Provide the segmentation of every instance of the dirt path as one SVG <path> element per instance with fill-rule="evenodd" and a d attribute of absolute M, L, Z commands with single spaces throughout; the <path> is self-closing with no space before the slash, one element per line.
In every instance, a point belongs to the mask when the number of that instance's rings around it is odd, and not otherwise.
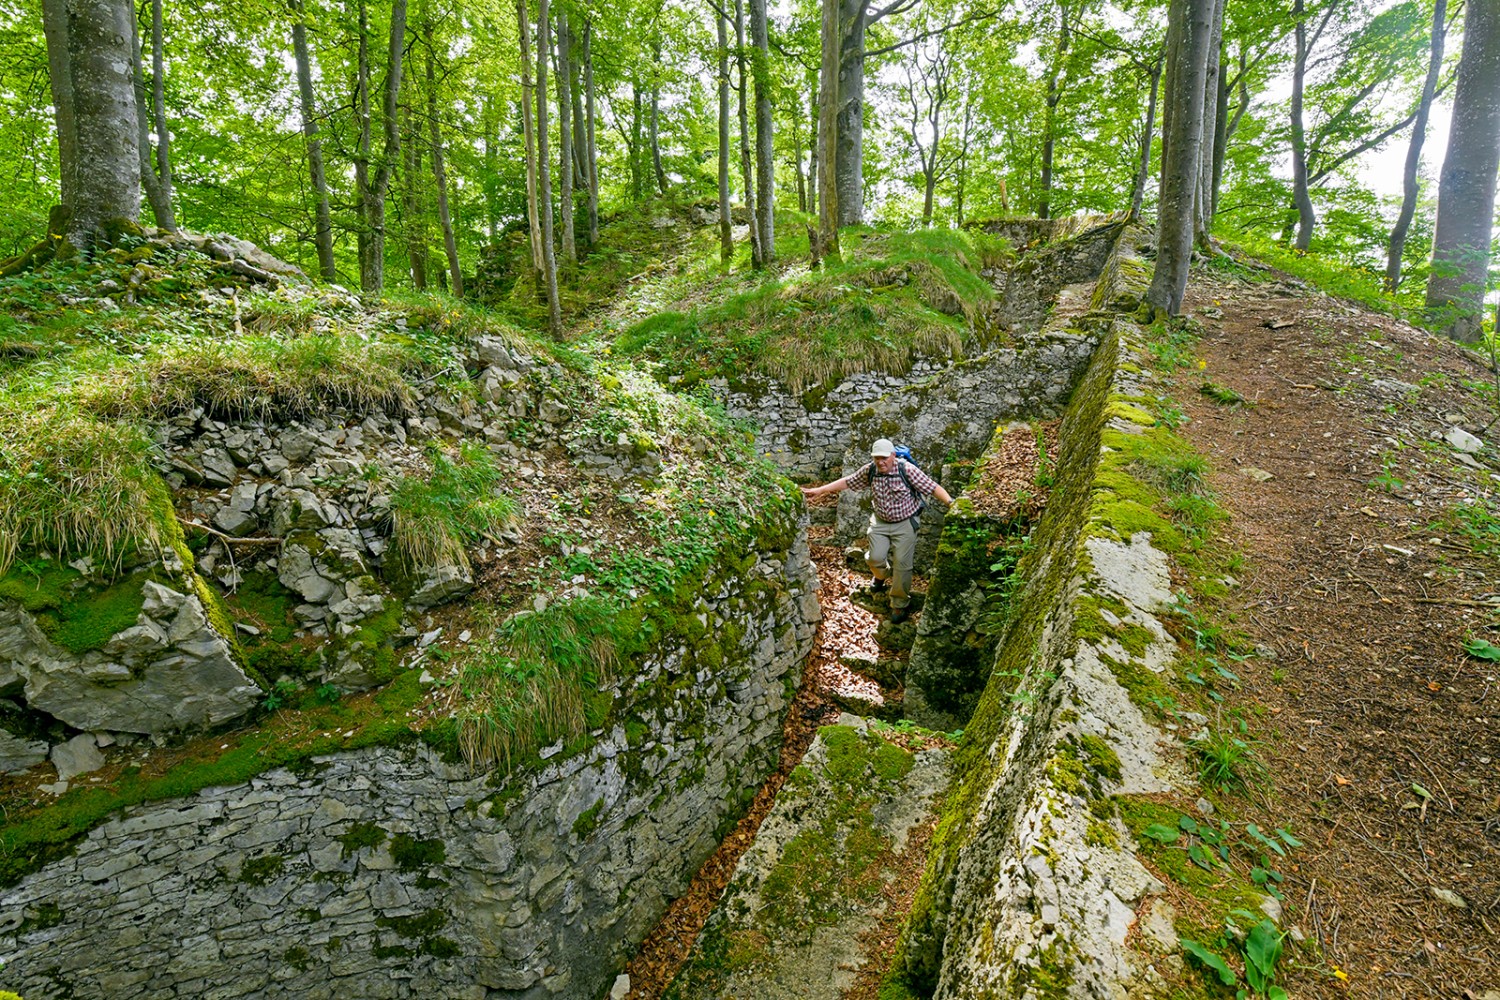
<path fill-rule="evenodd" d="M 1178 374 L 1174 395 L 1190 421 L 1181 431 L 1214 463 L 1213 489 L 1233 518 L 1235 539 L 1247 562 L 1229 602 L 1234 624 L 1266 653 L 1243 664 L 1243 687 L 1231 700 L 1257 736 L 1274 785 L 1247 808 L 1247 818 L 1289 827 L 1304 840 L 1287 868 L 1288 919 L 1314 947 L 1289 952 L 1285 984 L 1294 997 L 1500 999 L 1500 909 L 1500 665 L 1465 655 L 1463 641 L 1474 636 L 1500 643 L 1495 627 L 1500 568 L 1493 556 L 1476 555 L 1464 535 L 1442 517 L 1455 504 L 1495 493 L 1500 456 L 1487 447 L 1470 469 L 1433 437 L 1457 425 L 1480 434 L 1495 414 L 1472 384 L 1490 377 L 1474 356 L 1401 323 L 1285 281 L 1210 275 L 1193 283 L 1186 308 L 1207 327 L 1196 353 L 1206 366 Z M 1224 406 L 1198 391 L 1205 380 L 1240 393 L 1248 405 Z"/>

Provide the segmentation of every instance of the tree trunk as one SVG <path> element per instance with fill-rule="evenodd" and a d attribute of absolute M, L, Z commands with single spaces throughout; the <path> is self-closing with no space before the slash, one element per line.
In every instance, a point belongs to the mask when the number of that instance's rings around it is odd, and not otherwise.
<path fill-rule="evenodd" d="M 363 263 L 361 287 L 366 294 L 377 295 L 383 290 L 386 236 L 385 227 L 385 201 L 391 175 L 400 153 L 400 129 L 397 115 L 405 45 L 405 29 L 407 0 L 393 0 L 388 49 L 387 73 L 383 89 L 383 150 L 364 200 L 366 227 L 369 233 L 369 254 Z"/>
<path fill-rule="evenodd" d="M 1041 170 L 1037 216 L 1042 219 L 1050 218 L 1051 205 L 1050 199 L 1053 183 L 1053 165 L 1055 149 L 1056 109 L 1061 97 L 1059 80 L 1070 43 L 1067 3 L 1061 3 L 1059 7 L 1060 13 L 1060 28 L 1053 61 L 1049 69 L 1045 107 Z"/>
<path fill-rule="evenodd" d="M 1433 15 L 1429 64 L 1418 107 L 1403 173 L 1403 199 L 1400 211 L 1389 238 L 1388 257 L 1384 286 L 1387 292 L 1394 293 L 1400 286 L 1404 245 L 1415 211 L 1419 192 L 1418 175 L 1430 108 L 1441 71 L 1445 44 L 1447 0 L 1436 0 Z"/>
<path fill-rule="evenodd" d="M 633 105 L 629 162 L 631 178 L 632 200 L 637 203 L 642 199 L 644 191 L 644 183 L 641 145 L 642 113 L 643 109 L 640 91 L 636 83 L 632 80 L 632 105 Z"/>
<path fill-rule="evenodd" d="M 775 259 L 773 114 L 769 60 L 770 56 L 766 0 L 749 0 L 752 43 L 755 49 L 752 55 L 756 114 L 757 217 L 759 229 L 762 263 L 768 263 Z"/>
<path fill-rule="evenodd" d="M 840 105 L 840 79 L 843 74 L 843 63 L 840 45 L 840 0 L 822 0 L 820 100 L 817 137 L 818 167 L 819 229 L 812 257 L 839 257 L 838 229 L 839 225 L 838 124 Z M 862 61 L 863 45 L 861 39 L 858 50 Z"/>
<path fill-rule="evenodd" d="M 809 151 L 808 174 L 808 211 L 816 216 L 819 210 L 818 190 L 820 134 L 819 127 L 820 103 L 820 89 L 817 70 L 810 74 L 809 87 Z"/>
<path fill-rule="evenodd" d="M 428 94 L 428 113 L 431 150 L 430 154 L 437 196 L 438 213 L 451 282 L 452 293 L 458 297 L 464 296 L 464 285 L 446 187 L 446 168 L 438 110 L 439 106 L 434 68 L 436 46 L 432 45 L 432 35 L 430 25 L 428 29 L 429 53 L 426 69 Z"/>
<path fill-rule="evenodd" d="M 67 0 L 42 0 L 43 29 L 48 59 L 48 73 L 58 139 L 60 168 L 60 203 L 70 210 L 74 199 L 77 158 L 77 133 L 74 121 L 72 71 L 69 57 Z"/>
<path fill-rule="evenodd" d="M 1481 340 L 1483 299 L 1486 289 L 1495 202 L 1497 172 L 1500 168 L 1500 3 L 1471 0 L 1466 9 L 1464 38 L 1448 146 L 1441 172 L 1431 277 L 1427 288 L 1426 305 L 1433 311 L 1443 333 L 1459 342 L 1472 343 Z"/>
<path fill-rule="evenodd" d="M 108 224 L 120 221 L 135 223 L 140 216 L 141 174 L 136 103 L 131 71 L 133 55 L 131 43 L 133 15 L 130 5 L 119 0 L 68 0 L 66 28 L 67 59 L 71 75 L 72 111 L 77 143 L 71 216 L 65 235 L 74 248 L 86 252 L 109 242 Z"/>
<path fill-rule="evenodd" d="M 354 153 L 356 234 L 358 264 L 362 284 L 366 273 L 366 261 L 369 254 L 370 236 L 366 223 L 366 198 L 369 185 L 369 168 L 371 156 L 372 128 L 369 96 L 371 71 L 368 49 L 369 26 L 366 0 L 357 0 L 357 46 L 354 107 L 357 139 Z"/>
<path fill-rule="evenodd" d="M 1154 132 L 1159 88 L 1165 55 L 1164 51 L 1158 54 L 1150 69 L 1150 77 L 1151 83 L 1145 120 L 1140 144 L 1141 154 L 1138 168 L 1133 185 L 1129 220 L 1134 221 L 1139 219 L 1144 197 L 1144 191 L 1149 174 L 1152 140 Z"/>
<path fill-rule="evenodd" d="M 177 229 L 173 208 L 174 186 L 171 153 L 171 139 L 166 116 L 164 90 L 164 50 L 162 0 L 152 0 L 152 48 L 153 54 L 152 99 L 156 136 L 156 167 L 162 210 L 158 213 L 153 203 L 158 226 L 174 233 Z"/>
<path fill-rule="evenodd" d="M 836 198 L 839 226 L 857 225 L 863 223 L 862 149 L 865 37 L 868 20 L 866 0 L 835 0 L 839 7 L 834 13 L 837 36 L 832 45 L 838 57 L 837 86 L 831 89 L 837 99 L 837 124 L 829 130 L 834 141 Z"/>
<path fill-rule="evenodd" d="M 569 87 L 573 136 L 572 146 L 574 173 L 573 187 L 575 194 L 588 188 L 587 165 L 585 161 L 586 145 L 585 126 L 579 48 L 579 40 L 570 21 L 568 38 L 569 56 Z"/>
<path fill-rule="evenodd" d="M 538 23 L 536 102 L 536 118 L 538 153 L 538 198 L 541 215 L 541 240 L 544 277 L 549 315 L 549 328 L 554 336 L 561 336 L 562 326 L 554 245 L 554 220 L 551 196 L 546 76 L 548 56 L 552 46 L 548 0 L 539 0 Z"/>
<path fill-rule="evenodd" d="M 556 84 L 557 88 L 559 139 L 560 143 L 559 204 L 561 220 L 563 260 L 566 273 L 570 278 L 577 264 L 577 254 L 575 232 L 574 190 L 575 170 L 573 147 L 575 137 L 572 126 L 571 59 L 571 48 L 566 8 L 559 6 L 557 12 Z"/>
<path fill-rule="evenodd" d="M 318 126 L 302 0 L 294 0 L 292 31 L 298 83 L 302 129 L 307 145 L 310 178 L 314 194 L 315 224 L 315 242 L 319 263 L 319 272 L 324 281 L 333 282 L 338 279 L 333 249 L 331 213 Z"/>
<path fill-rule="evenodd" d="M 793 151 L 792 162 L 795 174 L 799 211 L 804 213 L 808 212 L 808 203 L 806 179 L 803 173 L 803 157 L 800 107 L 797 112 L 797 119 L 793 121 L 792 135 Z"/>
<path fill-rule="evenodd" d="M 596 98 L 592 56 L 592 23 L 588 21 L 585 25 L 583 47 L 586 129 L 586 137 L 588 240 L 591 247 L 599 242 L 599 190 L 596 133 Z"/>
<path fill-rule="evenodd" d="M 722 13 L 715 8 L 718 46 L 718 191 L 721 261 L 727 265 L 733 258 L 732 213 L 730 193 L 730 115 L 727 22 Z"/>
<path fill-rule="evenodd" d="M 1208 43 L 1208 61 L 1205 76 L 1205 89 L 1198 191 L 1196 196 L 1194 213 L 1195 243 L 1206 252 L 1213 252 L 1212 244 L 1214 151 L 1218 134 L 1218 110 L 1220 106 L 1220 90 L 1221 58 L 1224 0 L 1215 0 L 1211 14 L 1211 33 Z"/>
<path fill-rule="evenodd" d="M 1193 239 L 1195 193 L 1198 187 L 1202 147 L 1206 76 L 1212 27 L 1210 22 L 1218 0 L 1173 0 L 1169 14 L 1169 33 L 1179 36 L 1168 46 L 1176 61 L 1171 74 L 1173 87 L 1165 96 L 1171 110 L 1171 130 L 1164 140 L 1164 161 L 1158 225 L 1157 255 L 1147 301 L 1155 312 L 1175 316 L 1180 312 L 1188 278 Z"/>
<path fill-rule="evenodd" d="M 518 29 L 521 63 L 522 95 L 521 110 L 525 145 L 528 222 L 531 253 L 533 286 L 539 301 L 544 294 L 544 269 L 540 215 L 537 186 L 536 130 L 534 114 L 535 90 L 532 84 L 530 46 L 531 27 L 527 0 L 517 0 Z"/>
<path fill-rule="evenodd" d="M 482 153 L 486 177 L 493 178 L 496 173 L 496 164 L 495 141 L 498 125 L 495 119 L 493 99 L 488 96 L 481 99 L 481 126 L 483 130 Z M 497 243 L 499 234 L 499 212 L 493 195 L 495 186 L 488 182 L 485 186 L 485 213 L 488 242 L 492 245 Z"/>
<path fill-rule="evenodd" d="M 957 228 L 962 229 L 964 225 L 967 161 L 970 146 L 973 104 L 971 99 L 966 101 L 964 123 L 956 182 L 955 210 Z"/>
<path fill-rule="evenodd" d="M 409 104 L 404 111 L 405 126 L 407 134 L 403 166 L 405 186 L 404 209 L 408 260 L 413 286 L 420 291 L 426 291 L 428 284 L 427 269 L 429 254 L 426 240 L 425 209 L 422 187 L 421 158 L 415 126 Z"/>
<path fill-rule="evenodd" d="M 137 124 L 137 145 L 141 180 L 146 200 L 159 227 L 169 228 L 160 221 L 164 215 L 171 217 L 170 203 L 164 203 L 162 188 L 151 161 L 152 149 L 150 138 L 151 122 L 151 107 L 146 92 L 147 75 L 144 68 L 142 51 L 136 19 L 131 17 L 132 32 L 131 39 L 133 65 L 132 76 Z"/>
<path fill-rule="evenodd" d="M 1297 231 L 1295 249 L 1305 252 L 1309 247 L 1316 220 L 1309 193 L 1304 114 L 1304 91 L 1308 51 L 1304 0 L 1294 0 L 1293 13 L 1295 20 L 1295 52 L 1291 101 L 1291 143 L 1294 196 L 1297 212 Z"/>
<path fill-rule="evenodd" d="M 749 136 L 748 113 L 749 85 L 746 64 L 743 0 L 735 0 L 735 27 L 737 44 L 736 53 L 738 72 L 738 111 L 740 138 L 741 166 L 745 205 L 749 219 L 749 235 L 752 252 L 752 266 L 758 268 L 765 264 L 752 170 L 752 160 Z"/>
<path fill-rule="evenodd" d="M 661 158 L 659 139 L 659 115 L 660 93 L 657 75 L 660 69 L 662 45 L 660 36 L 653 39 L 653 58 L 650 100 L 649 139 L 652 167 L 656 178 L 659 194 L 666 195 L 667 185 Z"/>

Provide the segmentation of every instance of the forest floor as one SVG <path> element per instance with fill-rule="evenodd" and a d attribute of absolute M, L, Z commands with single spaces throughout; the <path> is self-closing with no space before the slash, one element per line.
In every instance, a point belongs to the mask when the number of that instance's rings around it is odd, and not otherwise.
<path fill-rule="evenodd" d="M 1185 309 L 1204 324 L 1197 367 L 1176 376 L 1174 395 L 1188 420 L 1182 432 L 1213 465 L 1211 488 L 1232 519 L 1231 541 L 1246 557 L 1238 586 L 1224 604 L 1233 627 L 1258 654 L 1236 668 L 1244 682 L 1225 707 L 1245 720 L 1266 775 L 1242 817 L 1289 829 L 1304 842 L 1286 863 L 1287 922 L 1307 938 L 1306 948 L 1288 948 L 1280 979 L 1292 996 L 1356 998 L 1433 997 L 1500 1000 L 1500 664 L 1465 652 L 1472 639 L 1500 641 L 1500 524 L 1491 513 L 1500 490 L 1500 455 L 1490 444 L 1471 456 L 1441 440 L 1459 427 L 1482 437 L 1497 433 L 1494 377 L 1481 356 L 1407 325 L 1275 275 L 1229 270 L 1195 275 Z M 1207 393 L 1216 387 L 1240 394 L 1245 402 L 1225 406 Z"/>

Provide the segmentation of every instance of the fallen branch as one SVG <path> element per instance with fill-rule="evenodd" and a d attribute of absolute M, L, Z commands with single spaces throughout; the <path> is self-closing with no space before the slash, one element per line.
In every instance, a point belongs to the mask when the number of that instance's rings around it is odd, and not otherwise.
<path fill-rule="evenodd" d="M 183 519 L 181 523 L 198 529 L 223 540 L 229 543 L 250 544 L 281 544 L 283 539 L 275 537 L 236 537 L 195 521 Z"/>

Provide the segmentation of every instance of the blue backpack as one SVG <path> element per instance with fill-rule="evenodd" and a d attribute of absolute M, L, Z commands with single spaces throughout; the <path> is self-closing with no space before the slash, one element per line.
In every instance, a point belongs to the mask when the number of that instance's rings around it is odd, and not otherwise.
<path fill-rule="evenodd" d="M 905 486 L 918 503 L 918 510 L 910 519 L 915 523 L 926 509 L 928 499 L 915 489 L 907 475 L 902 462 L 910 463 L 916 468 L 911 449 L 904 445 L 896 445 L 893 450 L 893 455 L 898 459 L 897 470 Z"/>

